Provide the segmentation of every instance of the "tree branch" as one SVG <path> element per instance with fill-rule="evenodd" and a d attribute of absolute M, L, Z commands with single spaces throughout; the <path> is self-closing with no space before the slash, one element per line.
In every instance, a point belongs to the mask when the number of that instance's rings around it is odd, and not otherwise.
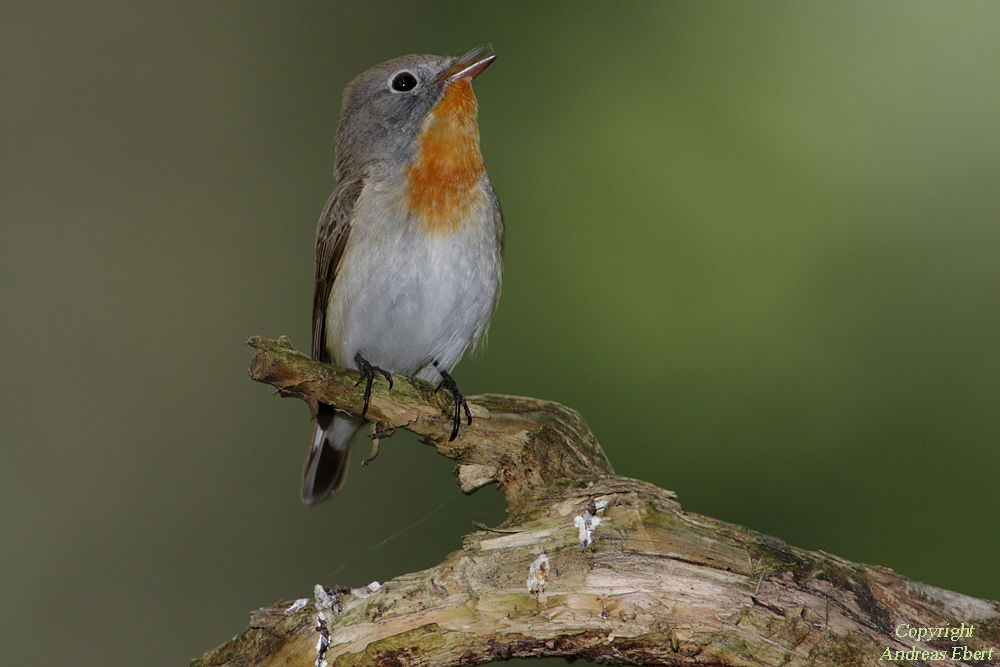
<path fill-rule="evenodd" d="M 443 455 L 458 461 L 458 482 L 466 493 L 493 481 L 504 490 L 511 516 L 501 531 L 485 529 L 465 537 L 463 547 L 434 568 L 399 577 L 374 590 L 317 591 L 317 597 L 288 615 L 289 602 L 256 611 L 244 633 L 195 661 L 194 665 L 316 665 L 321 657 L 332 665 L 471 665 L 512 657 L 566 656 L 619 664 L 736 665 L 825 665 L 905 663 L 1000 664 L 1000 605 L 910 581 L 885 568 L 856 564 L 822 552 L 809 552 L 737 525 L 682 511 L 672 492 L 615 473 L 582 418 L 571 409 L 534 399 L 491 395 L 468 398 L 475 419 L 450 443 L 450 401 L 427 382 L 397 376 L 391 392 L 379 383 L 373 391 L 368 415 L 384 432 L 400 426 L 420 435 Z M 250 376 L 315 405 L 319 400 L 354 415 L 360 414 L 361 390 L 353 386 L 359 374 L 310 360 L 287 343 L 254 337 Z"/>

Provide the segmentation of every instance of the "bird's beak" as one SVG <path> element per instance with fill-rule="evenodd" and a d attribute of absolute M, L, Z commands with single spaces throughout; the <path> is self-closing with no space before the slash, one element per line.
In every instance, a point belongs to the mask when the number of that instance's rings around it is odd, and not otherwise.
<path fill-rule="evenodd" d="M 474 78 L 489 66 L 496 58 L 492 45 L 488 44 L 471 51 L 460 58 L 437 77 L 437 81 L 450 83 L 463 78 Z"/>

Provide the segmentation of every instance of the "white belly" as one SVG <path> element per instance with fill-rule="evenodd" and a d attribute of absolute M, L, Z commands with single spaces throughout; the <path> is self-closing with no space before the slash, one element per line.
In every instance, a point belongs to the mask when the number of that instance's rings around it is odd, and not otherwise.
<path fill-rule="evenodd" d="M 500 247 L 490 211 L 476 212 L 491 216 L 487 224 L 466 224 L 454 234 L 433 234 L 404 219 L 376 220 L 372 225 L 353 228 L 327 308 L 327 345 L 338 366 L 355 367 L 354 357 L 359 352 L 371 363 L 393 373 L 416 375 L 432 380 L 440 379 L 433 362 L 450 371 L 458 362 L 468 347 L 485 333 L 500 289 Z"/>

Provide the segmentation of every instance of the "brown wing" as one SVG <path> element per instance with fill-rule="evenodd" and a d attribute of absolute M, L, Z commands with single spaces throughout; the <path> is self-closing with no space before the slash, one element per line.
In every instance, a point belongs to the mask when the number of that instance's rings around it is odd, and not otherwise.
<path fill-rule="evenodd" d="M 363 187 L 363 180 L 359 178 L 341 182 L 330 197 L 318 224 L 316 248 L 316 274 L 313 310 L 313 320 L 312 357 L 317 360 L 327 362 L 331 361 L 325 342 L 326 311 L 331 291 L 350 232 L 353 209 Z"/>

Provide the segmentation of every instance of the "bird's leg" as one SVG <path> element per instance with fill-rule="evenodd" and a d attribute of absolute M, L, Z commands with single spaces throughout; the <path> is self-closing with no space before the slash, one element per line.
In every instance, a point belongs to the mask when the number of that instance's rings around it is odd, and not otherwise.
<path fill-rule="evenodd" d="M 449 373 L 439 366 L 439 364 L 436 360 L 433 364 L 443 378 L 435 390 L 446 388 L 452 393 L 454 400 L 453 428 L 449 441 L 453 441 L 457 436 L 461 422 L 461 415 L 463 408 L 467 417 L 468 423 L 471 426 L 472 414 L 464 397 L 459 391 L 455 381 Z"/>
<path fill-rule="evenodd" d="M 362 375 L 354 386 L 358 386 L 362 381 L 366 381 L 364 396 L 364 403 L 361 417 L 364 417 L 369 406 L 371 391 L 374 379 L 376 373 L 381 374 L 388 381 L 390 390 L 392 388 L 393 382 L 391 374 L 387 371 L 371 364 L 358 352 L 353 359 Z"/>

